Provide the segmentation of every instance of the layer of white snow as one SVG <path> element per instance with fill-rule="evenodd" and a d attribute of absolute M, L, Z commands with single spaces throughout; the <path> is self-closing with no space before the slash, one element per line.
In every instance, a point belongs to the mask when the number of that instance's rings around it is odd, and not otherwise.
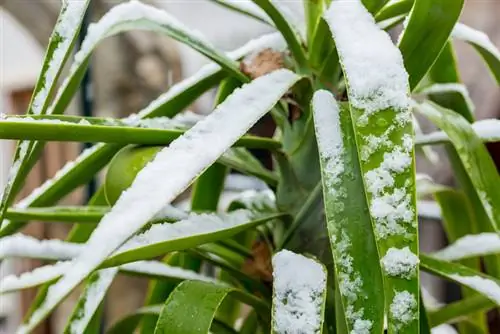
<path fill-rule="evenodd" d="M 56 279 L 66 272 L 71 269 L 72 263 L 71 261 L 66 261 L 64 262 L 59 262 L 53 265 L 46 265 L 35 269 L 29 272 L 23 273 L 20 275 L 10 275 L 3 278 L 0 282 L 0 293 L 3 293 L 36 286 L 40 285 L 52 280 Z"/>
<path fill-rule="evenodd" d="M 484 278 L 480 276 L 464 276 L 457 274 L 448 275 L 451 279 L 476 291 L 482 294 L 500 306 L 500 285 L 494 281 L 489 279 Z"/>
<path fill-rule="evenodd" d="M 390 248 L 381 260 L 381 262 L 386 273 L 391 276 L 401 277 L 407 279 L 411 279 L 416 276 L 419 260 L 418 256 L 411 251 L 408 246 L 402 249 L 394 248 Z"/>
<path fill-rule="evenodd" d="M 401 292 L 396 292 L 392 302 L 390 306 L 390 312 L 392 316 L 396 323 L 396 328 L 398 331 L 406 325 L 410 323 L 416 319 L 417 313 L 417 307 L 418 305 L 414 295 L 407 291 L 403 291 Z"/>
<path fill-rule="evenodd" d="M 83 246 L 83 245 L 65 242 L 57 239 L 45 240 L 39 240 L 33 237 L 18 233 L 13 235 L 2 238 L 0 244 L 0 259 L 10 257 L 21 257 L 47 259 L 60 260 L 71 259 L 78 255 Z"/>
<path fill-rule="evenodd" d="M 467 235 L 457 240 L 452 244 L 445 248 L 433 254 L 434 257 L 444 260 L 451 261 L 461 260 L 462 259 L 472 257 L 488 255 L 500 253 L 500 236 L 496 233 L 482 233 L 474 235 Z"/>
<path fill-rule="evenodd" d="M 273 257 L 273 276 L 274 280 L 273 287 L 273 328 L 275 333 L 320 333 L 323 298 L 323 294 L 326 293 L 326 273 L 321 265 L 313 260 L 286 250 L 282 250 Z"/>
<path fill-rule="evenodd" d="M 496 46 L 492 42 L 488 36 L 484 33 L 478 30 L 472 28 L 461 23 L 457 23 L 454 28 L 452 32 L 452 37 L 458 39 L 474 44 L 486 50 L 499 60 L 500 60 L 500 52 Z"/>
<path fill-rule="evenodd" d="M 433 219 L 437 220 L 441 220 L 442 216 L 441 213 L 441 209 L 437 202 L 425 200 L 419 200 L 418 202 L 417 200 L 417 205 L 418 215 L 423 218 Z"/>
<path fill-rule="evenodd" d="M 493 142 L 500 141 L 500 119 L 486 119 L 484 120 L 480 120 L 472 124 L 472 126 L 477 136 L 486 142 Z M 449 142 L 450 140 L 448 136 L 445 132 L 441 131 L 436 131 L 431 133 L 419 135 L 416 138 L 416 144 L 427 144 Z"/>

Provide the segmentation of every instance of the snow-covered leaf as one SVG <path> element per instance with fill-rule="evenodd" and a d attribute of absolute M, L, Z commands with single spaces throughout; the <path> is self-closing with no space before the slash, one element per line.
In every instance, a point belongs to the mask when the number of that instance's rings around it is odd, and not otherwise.
<path fill-rule="evenodd" d="M 472 124 L 472 127 L 477 137 L 484 142 L 500 142 L 500 119 L 483 119 L 485 120 L 480 120 Z M 427 145 L 447 143 L 451 141 L 450 137 L 445 132 L 441 131 L 432 132 L 432 133 L 417 135 L 416 140 L 416 145 Z"/>
<path fill-rule="evenodd" d="M 454 261 L 472 257 L 485 256 L 485 255 L 500 254 L 500 236 L 496 233 L 478 233 L 480 234 L 467 235 L 457 240 L 452 244 L 441 250 L 432 254 L 433 257 L 448 261 Z"/>
<path fill-rule="evenodd" d="M 451 110 L 444 108 L 430 102 L 419 104 L 418 110 L 426 116 L 446 133 L 456 150 L 484 208 L 491 222 L 492 226 L 496 231 L 500 231 L 500 188 L 496 185 L 500 184 L 500 177 L 490 155 L 471 125 L 467 120 Z"/>
<path fill-rule="evenodd" d="M 326 270 L 323 265 L 314 260 L 287 250 L 282 250 L 273 256 L 273 299 L 272 322 L 272 333 L 278 334 L 287 333 L 308 333 L 315 334 L 322 333 L 324 312 L 326 299 L 326 293 L 327 275 Z"/>
<path fill-rule="evenodd" d="M 433 258 L 422 254 L 420 257 L 422 269 L 429 272 L 455 282 L 456 283 L 467 287 L 481 294 L 500 306 L 500 282 L 499 280 L 459 264 L 454 263 Z"/>
<path fill-rule="evenodd" d="M 335 265 L 335 275 L 340 291 L 347 326 L 350 332 L 361 328 L 378 333 L 383 329 L 384 299 L 379 293 L 384 290 L 378 252 L 371 218 L 369 213 L 355 139 L 354 130 L 348 108 L 338 105 L 332 94 L 326 91 L 317 91 L 314 95 L 312 104 L 322 172 L 323 194 L 329 238 Z M 361 294 L 365 298 L 358 298 Z"/>
<path fill-rule="evenodd" d="M 488 36 L 484 33 L 461 23 L 457 23 L 452 32 L 452 37 L 456 39 L 464 41 L 471 44 L 478 51 L 485 61 L 490 69 L 498 84 L 500 84 L 500 52 L 497 46 L 494 45 Z"/>
<path fill-rule="evenodd" d="M 377 27 L 374 19 L 359 1 L 338 0 L 333 1 L 325 15 L 325 19 L 329 25 L 338 50 L 346 82 L 351 114 L 358 148 L 361 170 L 364 180 L 379 253 L 381 257 L 386 257 L 391 249 L 398 252 L 412 253 L 411 259 L 418 258 L 417 213 L 415 202 L 415 177 L 413 128 L 410 108 L 408 76 L 405 70 L 401 53 L 393 44 L 388 34 Z M 383 271 L 384 278 L 386 310 L 396 310 L 388 313 L 388 327 L 390 333 L 402 331 L 416 332 L 418 328 L 419 310 L 419 290 L 418 267 L 408 272 L 405 268 L 411 268 L 415 261 L 411 260 L 407 266 L 401 266 L 396 275 L 393 270 Z"/>
<path fill-rule="evenodd" d="M 237 12 L 255 19 L 263 23 L 274 27 L 274 23 L 269 18 L 266 13 L 251 0 L 212 0 L 220 5 Z"/>
<path fill-rule="evenodd" d="M 288 70 L 278 70 L 257 79 L 237 90 L 216 108 L 214 112 L 185 133 L 156 155 L 155 159 L 138 174 L 132 186 L 123 193 L 109 213 L 104 216 L 88 242 L 84 251 L 76 260 L 75 269 L 67 273 L 55 284 L 49 288 L 46 299 L 19 330 L 22 333 L 29 332 L 53 310 L 69 292 L 105 261 L 113 252 L 157 214 L 164 206 L 174 200 L 181 192 L 185 190 L 196 177 L 212 164 L 240 137 L 279 101 L 282 96 L 301 78 Z M 238 113 L 233 112 L 238 108 Z"/>

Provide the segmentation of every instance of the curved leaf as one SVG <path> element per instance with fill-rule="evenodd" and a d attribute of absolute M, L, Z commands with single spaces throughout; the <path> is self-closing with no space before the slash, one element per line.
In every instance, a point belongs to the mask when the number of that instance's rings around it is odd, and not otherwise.
<path fill-rule="evenodd" d="M 453 30 L 452 35 L 453 38 L 461 40 L 471 44 L 478 51 L 485 61 L 490 69 L 498 84 L 500 84 L 500 52 L 498 48 L 494 45 L 486 34 L 480 31 L 476 30 L 461 23 L 457 23 Z"/>
<path fill-rule="evenodd" d="M 181 192 L 185 190 L 196 177 L 212 164 L 240 137 L 279 101 L 282 96 L 301 78 L 288 70 L 279 70 L 256 79 L 235 92 L 211 114 L 192 128 L 157 155 L 154 160 L 141 171 L 130 188 L 122 194 L 117 202 L 108 214 L 104 216 L 86 246 L 86 250 L 80 255 L 75 264 L 78 270 L 72 271 L 63 276 L 58 282 L 50 287 L 45 300 L 28 321 L 18 330 L 22 333 L 30 331 L 52 311 L 70 291 L 105 261 L 107 257 L 159 212 L 167 204 L 174 200 Z M 239 112 L 234 114 L 234 108 L 238 108 Z M 210 149 L 207 149 L 207 143 L 211 143 Z M 170 175 L 165 179 L 163 175 Z M 109 238 L 110 232 L 113 238 Z"/>
<path fill-rule="evenodd" d="M 397 1 L 390 1 L 379 11 L 377 13 L 375 17 L 375 21 L 379 22 L 400 16 L 409 13 L 412 7 L 415 0 L 399 0 Z"/>
<path fill-rule="evenodd" d="M 273 256 L 273 297 L 272 320 L 272 329 L 271 333 L 279 334 L 292 332 L 317 334 L 322 333 L 324 312 L 326 299 L 326 289 L 327 273 L 323 265 L 314 260 L 286 250 L 282 250 Z"/>
<path fill-rule="evenodd" d="M 50 98 L 56 87 L 60 74 L 67 59 L 71 53 L 79 32 L 82 21 L 90 0 L 78 1 L 71 0 L 63 2 L 61 8 L 59 16 L 50 38 L 49 44 L 44 59 L 43 66 L 34 89 L 33 95 L 28 108 L 27 114 L 45 114 L 50 102 Z M 17 147 L 14 156 L 14 160 L 4 189 L 0 201 L 0 227 L 1 227 L 5 212 L 17 194 L 25 180 L 26 170 L 29 170 L 27 160 L 32 150 L 34 143 L 23 141 Z"/>
<path fill-rule="evenodd" d="M 256 5 L 250 0 L 211 0 L 222 6 L 239 13 L 255 19 L 263 23 L 274 27 L 274 23 L 272 22 L 264 11 Z"/>
<path fill-rule="evenodd" d="M 429 102 L 418 105 L 418 110 L 426 116 L 447 134 L 454 146 L 464 166 L 466 171 L 475 187 L 475 190 L 495 230 L 500 232 L 500 189 L 496 185 L 500 183 L 500 177 L 492 160 L 486 148 L 481 141 L 476 135 L 471 125 L 463 117 L 452 111 Z"/>
<path fill-rule="evenodd" d="M 155 305 L 157 304 L 143 307 L 138 309 L 133 313 L 121 319 L 112 325 L 106 332 L 108 334 L 134 334 L 135 329 L 143 318 L 149 316 L 154 316 L 157 318 L 160 314 L 163 305 Z"/>
<path fill-rule="evenodd" d="M 377 26 L 373 18 L 359 1 L 338 0 L 333 2 L 326 14 L 325 18 L 330 27 L 337 47 L 345 77 L 352 121 L 356 135 L 361 168 L 368 198 L 369 207 L 373 222 L 378 249 L 382 258 L 387 316 L 389 333 L 404 331 L 410 333 L 417 333 L 419 324 L 419 296 L 418 259 L 418 245 L 414 155 L 413 148 L 413 130 L 409 102 L 408 76 L 404 68 L 401 53 L 393 44 L 389 36 Z"/>
<path fill-rule="evenodd" d="M 183 334 L 187 333 L 194 334 L 205 334 L 209 332 L 217 309 L 225 298 L 230 295 L 252 306 L 259 312 L 268 312 L 268 306 L 258 299 L 242 291 L 227 286 L 195 281 L 185 281 L 176 288 L 169 297 L 162 310 L 154 334 L 160 334 L 164 333 L 173 334 Z"/>
<path fill-rule="evenodd" d="M 476 294 L 475 296 L 457 301 L 444 306 L 434 311 L 429 312 L 429 319 L 433 326 L 437 326 L 441 324 L 458 322 L 474 313 L 487 311 L 497 306 L 494 302 L 480 294 Z"/>
<path fill-rule="evenodd" d="M 404 65 L 409 74 L 410 89 L 413 91 L 424 76 L 429 70 L 446 44 L 459 17 L 465 0 L 415 0 L 414 5 L 410 13 L 409 19 L 401 36 L 398 44 L 404 59 Z"/>
<path fill-rule="evenodd" d="M 478 234 L 466 235 L 457 240 L 452 244 L 441 250 L 432 254 L 433 257 L 447 261 L 452 261 L 461 260 L 466 258 L 482 256 L 496 254 L 500 254 L 500 236 L 496 233 L 480 233 Z"/>
<path fill-rule="evenodd" d="M 383 331 L 384 305 L 384 299 L 379 292 L 384 290 L 379 257 L 359 163 L 354 131 L 349 110 L 338 105 L 334 99 L 332 94 L 326 91 L 317 91 L 314 96 L 312 104 L 321 164 L 325 207 L 327 225 L 335 266 L 335 271 L 341 293 L 343 311 L 347 318 L 347 325 L 350 332 L 363 326 L 369 327 L 370 331 L 379 332 Z M 365 298 L 358 298 L 361 294 Z"/>
<path fill-rule="evenodd" d="M 450 262 L 440 260 L 424 255 L 420 255 L 420 265 L 422 269 L 429 272 L 455 282 L 456 283 L 467 287 L 481 294 L 489 299 L 497 305 L 500 306 L 500 281 L 494 278 L 471 269 L 462 265 Z"/>

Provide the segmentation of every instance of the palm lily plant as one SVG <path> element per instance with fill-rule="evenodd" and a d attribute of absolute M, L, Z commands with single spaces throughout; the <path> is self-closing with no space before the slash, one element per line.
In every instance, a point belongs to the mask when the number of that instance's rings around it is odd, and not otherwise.
<path fill-rule="evenodd" d="M 489 333 L 486 315 L 500 305 L 500 177 L 484 142 L 500 141 L 500 120 L 475 121 L 472 105 L 457 71 L 453 41 L 462 39 L 474 47 L 491 70 L 497 85 L 500 81 L 500 52 L 484 34 L 458 22 L 464 0 L 304 0 L 304 19 L 277 2 L 269 0 L 242 1 L 216 0 L 219 4 L 270 25 L 276 30 L 225 54 L 163 10 L 135 1 L 119 4 L 91 26 L 60 88 L 56 84 L 70 55 L 90 0 L 65 0 L 54 29 L 29 109 L 24 116 L 1 116 L 0 139 L 19 140 L 9 178 L 0 201 L 0 257 L 39 258 L 50 263 L 22 275 L 5 277 L 0 284 L 0 294 L 39 286 L 39 293 L 17 333 L 31 333 L 80 283 L 86 286 L 65 328 L 65 333 L 98 333 L 106 292 L 117 275 L 140 275 L 151 281 L 144 307 L 108 328 L 108 333 L 269 333 L 427 333 L 454 324 L 461 333 Z M 178 83 L 138 113 L 124 119 L 89 118 L 63 115 L 79 86 L 94 49 L 109 36 L 132 30 L 147 30 L 166 35 L 198 51 L 212 61 L 192 76 Z M 21 202 L 13 201 L 47 141 L 96 142 Z M 429 214 L 418 202 L 431 195 L 438 206 L 450 246 L 435 253 L 419 253 L 418 216 Z M 444 145 L 455 174 L 457 188 L 436 184 L 429 177 L 415 173 L 415 152 L 434 162 L 432 145 Z M 461 285 L 462 299 L 446 306 L 434 303 L 419 282 L 420 269 Z M 66 240 L 37 240 L 17 232 L 32 220 L 75 224 Z M 84 207 L 58 207 L 58 202 L 106 168 L 105 182 Z M 265 187 L 237 194 L 227 206 L 220 203 L 232 169 Z M 218 87 L 213 113 L 203 118 L 182 112 L 211 87 Z M 248 130 L 268 113 L 276 126 L 272 139 L 248 134 Z M 432 121 L 441 130 L 425 134 L 419 132 L 416 113 Z M 248 150 L 265 149 L 273 158 L 272 168 L 267 168 Z M 192 185 L 188 210 L 177 207 L 174 201 Z M 404 21 L 402 32 L 395 43 L 387 31 Z"/>

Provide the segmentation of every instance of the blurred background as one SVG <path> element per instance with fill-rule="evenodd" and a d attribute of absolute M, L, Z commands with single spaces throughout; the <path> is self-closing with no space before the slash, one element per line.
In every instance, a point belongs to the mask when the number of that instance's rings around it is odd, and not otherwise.
<path fill-rule="evenodd" d="M 93 56 L 88 84 L 83 90 L 86 99 L 76 98 L 67 113 L 82 114 L 90 111 L 95 116 L 122 117 L 138 111 L 176 82 L 191 75 L 207 61 L 204 57 L 176 42 L 164 37 L 145 32 L 133 32 L 110 38 L 99 46 Z M 56 0 L 0 0 L 0 113 L 13 114 L 25 113 L 43 60 L 44 50 L 57 17 L 60 2 Z M 222 8 L 208 0 L 148 1 L 165 9 L 187 25 L 202 32 L 220 50 L 231 50 L 243 44 L 249 39 L 268 32 L 270 28 L 250 19 Z M 478 118 L 500 118 L 500 92 L 478 55 L 467 45 L 456 42 L 459 62 L 464 81 L 476 106 Z M 76 144 L 51 143 L 46 146 L 44 155 L 30 175 L 20 198 L 25 196 L 78 154 L 83 148 Z M 110 298 L 114 301 L 106 306 L 106 322 L 111 323 L 139 306 L 143 301 L 146 285 L 145 280 L 120 277 L 110 291 Z M 500 0 L 467 0 L 461 21 L 488 34 L 495 45 L 500 46 L 500 25 L 498 21 L 500 10 Z M 34 297 L 36 290 L 27 290 L 20 294 L 0 295 L 0 334 L 12 333 Z M 446 243 L 439 221 L 422 221 L 421 242 L 423 251 L 435 250 Z M 73 294 L 58 311 L 38 329 L 37 334 L 60 333 L 77 295 Z M 33 223 L 22 232 L 40 238 L 64 238 L 68 228 L 62 225 Z M 418 160 L 418 170 L 432 176 L 437 182 L 449 184 L 453 182 L 446 159 L 440 154 L 441 160 L 438 166 L 432 166 L 422 160 Z M 14 142 L 0 141 L 0 188 L 2 188 L 12 161 Z M 40 261 L 26 260 L 2 262 L 0 276 L 27 271 L 40 265 Z M 441 282 L 425 277 L 427 286 L 433 295 L 441 300 L 454 298 L 455 291 Z M 93 0 L 89 12 L 89 22 L 96 21 L 120 0 Z M 190 110 L 204 114 L 211 111 L 213 91 L 199 100 Z M 86 198 L 87 192 L 83 191 L 66 198 L 66 204 L 79 204 Z M 302 12 L 302 0 L 282 0 L 291 10 Z M 500 161 L 500 146 L 489 146 L 498 166 Z"/>

